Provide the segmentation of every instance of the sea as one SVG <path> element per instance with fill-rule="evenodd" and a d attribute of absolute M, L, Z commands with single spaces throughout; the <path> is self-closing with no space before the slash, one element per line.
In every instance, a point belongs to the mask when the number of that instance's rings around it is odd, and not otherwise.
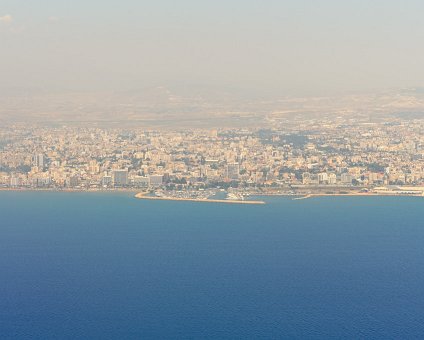
<path fill-rule="evenodd" d="M 302 200 L 293 200 L 289 197 L 265 197 L 266 205 L 255 205 L 139 200 L 129 193 L 17 192 L 2 191 L 0 195 L 0 339 L 363 339 L 424 339 L 424 197 L 318 197 Z"/>

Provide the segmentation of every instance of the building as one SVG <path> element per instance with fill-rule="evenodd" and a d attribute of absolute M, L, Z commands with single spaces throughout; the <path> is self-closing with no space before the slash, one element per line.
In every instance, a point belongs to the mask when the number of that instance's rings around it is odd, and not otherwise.
<path fill-rule="evenodd" d="M 106 175 L 102 177 L 102 179 L 101 183 L 103 187 L 107 187 L 111 186 L 113 181 L 112 176 Z"/>
<path fill-rule="evenodd" d="M 333 185 L 335 185 L 337 182 L 337 177 L 335 173 L 330 173 L 328 176 L 328 184 Z"/>
<path fill-rule="evenodd" d="M 149 178 L 150 182 L 150 186 L 157 187 L 157 186 L 161 186 L 163 183 L 163 175 L 150 175 Z"/>
<path fill-rule="evenodd" d="M 129 185 L 128 184 L 128 172 L 125 168 L 125 170 L 114 170 L 112 174 L 113 176 L 113 182 L 114 186 L 120 187 Z"/>
<path fill-rule="evenodd" d="M 89 170 L 90 174 L 95 174 L 99 173 L 100 169 L 100 168 L 97 161 L 95 160 L 91 160 L 89 163 Z"/>
<path fill-rule="evenodd" d="M 341 174 L 341 183 L 344 184 L 350 184 L 348 185 L 352 184 L 353 178 L 353 176 L 348 173 L 345 173 Z"/>
<path fill-rule="evenodd" d="M 318 180 L 320 184 L 327 184 L 328 182 L 328 174 L 324 172 L 323 173 L 319 173 L 318 176 Z"/>
<path fill-rule="evenodd" d="M 12 176 L 10 179 L 10 186 L 13 187 L 19 187 L 21 184 L 21 179 L 18 177 Z"/>
<path fill-rule="evenodd" d="M 227 164 L 227 170 L 226 175 L 227 179 L 233 180 L 237 180 L 239 179 L 240 167 L 239 163 L 229 163 L 231 164 Z"/>
<path fill-rule="evenodd" d="M 139 187 L 149 187 L 150 185 L 150 179 L 149 177 L 141 176 L 135 176 L 132 178 L 132 182 L 134 186 Z"/>
<path fill-rule="evenodd" d="M 43 170 L 45 165 L 45 161 L 44 156 L 43 154 L 38 154 L 33 156 L 33 165 L 39 169 L 39 170 Z"/>
<path fill-rule="evenodd" d="M 77 187 L 79 184 L 79 177 L 75 175 L 73 176 L 72 176 L 66 179 L 66 186 L 72 188 Z"/>

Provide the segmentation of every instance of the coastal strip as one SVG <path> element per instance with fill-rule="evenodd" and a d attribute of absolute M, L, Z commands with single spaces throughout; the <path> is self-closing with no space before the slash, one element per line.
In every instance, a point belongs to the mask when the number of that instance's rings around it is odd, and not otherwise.
<path fill-rule="evenodd" d="M 216 203 L 239 204 L 261 205 L 266 204 L 264 201 L 259 201 L 255 200 L 249 201 L 235 200 L 213 199 L 203 199 L 189 198 L 169 197 L 165 197 L 147 196 L 147 193 L 137 193 L 134 198 L 140 199 L 155 200 L 178 201 L 200 202 L 211 203 Z"/>
<path fill-rule="evenodd" d="M 422 194 L 401 194 L 394 192 L 388 192 L 386 193 L 324 193 L 308 194 L 304 196 L 298 197 L 293 198 L 293 200 L 302 200 L 317 197 L 323 197 L 344 196 L 355 196 L 376 197 L 424 197 Z"/>

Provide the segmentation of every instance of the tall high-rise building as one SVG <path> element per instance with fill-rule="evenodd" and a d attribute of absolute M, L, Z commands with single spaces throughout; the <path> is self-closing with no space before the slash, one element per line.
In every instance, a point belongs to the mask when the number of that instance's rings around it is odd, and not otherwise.
<path fill-rule="evenodd" d="M 126 170 L 113 170 L 112 176 L 113 174 L 113 180 L 114 186 L 119 186 L 117 187 L 123 186 L 127 186 L 128 184 L 128 170 L 124 169 Z"/>
<path fill-rule="evenodd" d="M 44 168 L 45 162 L 44 155 L 42 154 L 37 154 L 33 156 L 33 165 L 37 167 L 42 170 Z"/>
<path fill-rule="evenodd" d="M 66 186 L 72 188 L 77 187 L 79 184 L 79 177 L 75 175 L 72 176 L 67 178 L 66 181 Z"/>
<path fill-rule="evenodd" d="M 231 164 L 227 164 L 227 178 L 231 180 L 237 180 L 239 179 L 240 167 L 239 163 L 229 163 Z"/>

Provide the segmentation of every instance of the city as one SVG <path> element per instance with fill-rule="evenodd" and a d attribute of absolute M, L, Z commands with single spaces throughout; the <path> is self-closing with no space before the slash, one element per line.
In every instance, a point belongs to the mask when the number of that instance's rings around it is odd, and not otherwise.
<path fill-rule="evenodd" d="M 362 193 L 422 195 L 424 190 L 424 120 L 391 118 L 383 121 L 357 118 L 353 120 L 346 117 L 334 117 L 329 119 L 296 121 L 274 120 L 274 128 L 229 128 L 225 129 L 153 130 L 63 126 L 59 127 L 45 127 L 16 125 L 1 127 L 0 132 L 0 186 L 5 189 L 80 190 L 140 190 L 151 192 L 154 196 L 204 199 L 215 197 L 219 191 L 227 191 L 230 199 L 241 199 L 252 194 L 277 194 L 292 195 Z"/>

